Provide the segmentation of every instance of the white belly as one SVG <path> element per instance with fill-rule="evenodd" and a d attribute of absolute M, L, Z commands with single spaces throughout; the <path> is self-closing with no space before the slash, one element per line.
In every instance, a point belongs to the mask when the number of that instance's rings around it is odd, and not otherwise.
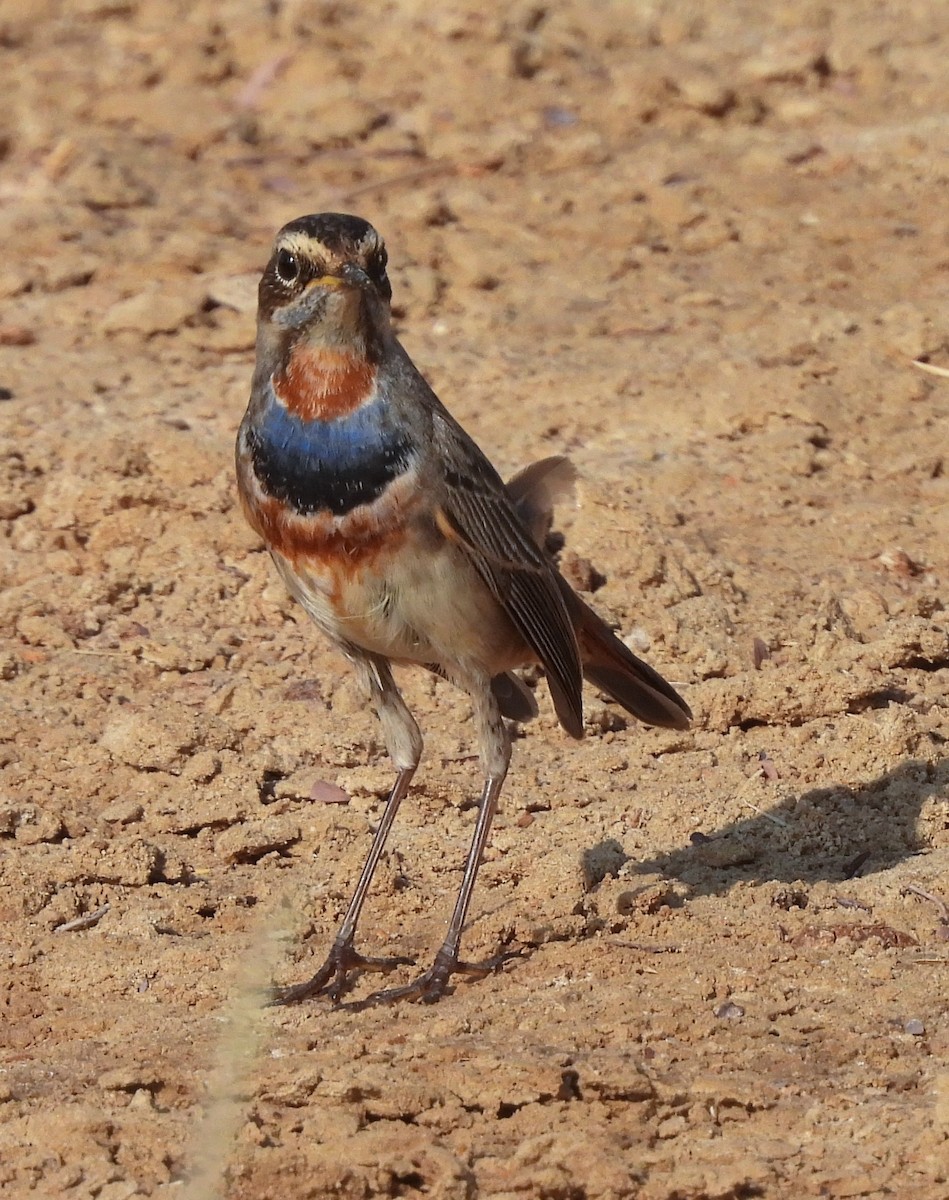
<path fill-rule="evenodd" d="M 493 675 L 532 660 L 502 609 L 456 546 L 446 543 L 437 548 L 429 546 L 417 554 L 408 548 L 386 559 L 384 572 L 377 563 L 368 563 L 343 581 L 335 571 L 322 577 L 318 566 L 293 568 L 278 554 L 273 558 L 289 590 L 326 635 L 337 644 L 346 643 L 395 661 L 444 666 L 449 672 L 452 664 L 472 664 Z"/>

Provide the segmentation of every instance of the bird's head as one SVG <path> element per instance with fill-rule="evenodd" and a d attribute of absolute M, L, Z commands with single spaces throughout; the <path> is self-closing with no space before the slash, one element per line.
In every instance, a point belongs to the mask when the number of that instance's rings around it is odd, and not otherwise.
<path fill-rule="evenodd" d="M 276 236 L 271 256 L 262 276 L 258 292 L 258 324 L 261 348 L 286 353 L 290 347 L 306 342 L 314 349 L 325 347 L 375 357 L 388 328 L 391 287 L 386 273 L 387 253 L 382 239 L 371 225 L 356 216 L 327 213 L 301 217 L 285 225 Z"/>

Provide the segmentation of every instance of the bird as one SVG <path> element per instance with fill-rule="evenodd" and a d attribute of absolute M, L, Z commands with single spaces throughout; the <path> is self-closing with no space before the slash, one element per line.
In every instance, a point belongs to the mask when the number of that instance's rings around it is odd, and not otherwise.
<path fill-rule="evenodd" d="M 272 1003 L 289 1004 L 322 995 L 337 1003 L 364 971 L 387 971 L 414 961 L 405 957 L 369 958 L 355 947 L 357 925 L 388 835 L 422 757 L 423 737 L 393 678 L 392 665 L 414 664 L 454 684 L 470 696 L 482 778 L 476 823 L 444 940 L 429 968 L 405 986 L 378 990 L 368 1000 L 436 1002 L 458 973 L 482 977 L 507 962 L 510 953 L 472 964 L 459 958 L 462 935 L 477 876 L 511 757 L 511 733 L 506 721 L 523 722 L 538 714 L 537 698 L 515 670 L 541 666 L 559 723 L 573 739 L 583 737 L 583 678 L 645 724 L 683 730 L 692 721 L 689 706 L 658 672 L 634 655 L 563 577 L 545 546 L 555 501 L 571 489 L 574 472 L 568 459 L 555 455 L 526 467 L 505 483 L 482 451 L 434 393 L 393 331 L 386 245 L 370 223 L 352 214 L 320 213 L 294 219 L 279 230 L 259 284 L 255 366 L 250 399 L 236 438 L 236 474 L 241 505 L 291 595 L 354 668 L 377 716 L 396 775 L 359 880 L 325 962 L 308 980 L 274 991 Z"/>

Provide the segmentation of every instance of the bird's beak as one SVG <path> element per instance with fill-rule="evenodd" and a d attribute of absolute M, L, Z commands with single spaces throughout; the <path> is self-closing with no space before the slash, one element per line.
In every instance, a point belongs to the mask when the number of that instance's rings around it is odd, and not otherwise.
<path fill-rule="evenodd" d="M 305 286 L 304 293 L 308 293 L 318 288 L 322 288 L 337 289 L 346 286 L 346 281 L 339 275 L 326 274 L 312 278 Z"/>
<path fill-rule="evenodd" d="M 341 267 L 338 273 L 319 276 L 311 280 L 306 289 L 308 291 L 315 287 L 335 289 L 353 287 L 361 289 L 369 286 L 371 282 L 366 272 L 356 264 L 347 263 Z"/>
<path fill-rule="evenodd" d="M 347 263 L 342 268 L 340 274 L 343 282 L 361 289 L 371 286 L 371 281 L 367 273 L 362 268 L 355 264 L 351 263 Z"/>

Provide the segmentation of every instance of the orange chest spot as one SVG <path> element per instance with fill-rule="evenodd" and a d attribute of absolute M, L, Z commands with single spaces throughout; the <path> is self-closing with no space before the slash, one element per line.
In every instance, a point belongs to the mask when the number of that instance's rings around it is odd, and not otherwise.
<path fill-rule="evenodd" d="M 362 358 L 338 351 L 324 349 L 317 351 L 297 347 L 288 361 L 273 377 L 273 386 L 276 396 L 289 412 L 303 420 L 331 420 L 352 413 L 366 401 L 374 389 L 376 373 L 373 365 Z"/>
<path fill-rule="evenodd" d="M 380 522 L 370 512 L 347 520 L 341 527 L 339 522 L 326 516 L 300 517 L 288 512 L 285 506 L 273 498 L 257 501 L 241 495 L 248 522 L 262 537 L 270 550 L 279 554 L 297 570 L 309 571 L 334 580 L 339 584 L 356 579 L 363 570 L 376 568 L 379 562 L 401 551 L 407 540 L 407 528 L 397 522 Z"/>

